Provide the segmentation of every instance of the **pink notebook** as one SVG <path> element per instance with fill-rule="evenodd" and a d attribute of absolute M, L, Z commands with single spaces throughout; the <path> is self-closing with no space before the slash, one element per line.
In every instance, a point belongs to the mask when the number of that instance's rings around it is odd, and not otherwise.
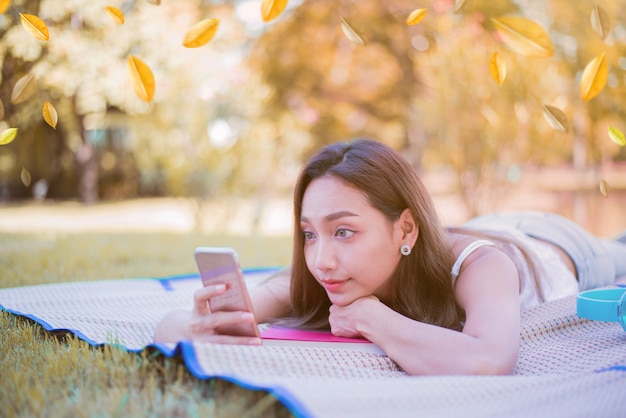
<path fill-rule="evenodd" d="M 277 340 L 289 340 L 315 342 L 322 342 L 355 343 L 370 343 L 369 340 L 362 338 L 351 338 L 334 336 L 330 331 L 322 331 L 304 330 L 282 327 L 271 326 L 261 332 L 261 337 L 264 339 Z"/>

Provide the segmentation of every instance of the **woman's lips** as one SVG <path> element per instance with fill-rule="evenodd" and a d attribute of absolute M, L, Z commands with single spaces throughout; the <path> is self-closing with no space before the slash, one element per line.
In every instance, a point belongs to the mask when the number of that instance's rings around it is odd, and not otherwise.
<path fill-rule="evenodd" d="M 347 281 L 328 280 L 325 280 L 321 281 L 322 286 L 329 292 L 337 292 L 346 282 Z"/>

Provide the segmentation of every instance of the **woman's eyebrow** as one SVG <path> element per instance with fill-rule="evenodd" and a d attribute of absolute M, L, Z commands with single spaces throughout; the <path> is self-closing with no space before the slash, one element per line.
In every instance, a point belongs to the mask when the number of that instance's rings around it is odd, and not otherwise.
<path fill-rule="evenodd" d="M 351 217 L 360 216 L 350 211 L 339 211 L 327 215 L 324 217 L 324 221 L 331 222 L 344 217 Z M 310 223 L 309 219 L 307 217 L 301 216 L 300 221 L 303 223 Z"/>

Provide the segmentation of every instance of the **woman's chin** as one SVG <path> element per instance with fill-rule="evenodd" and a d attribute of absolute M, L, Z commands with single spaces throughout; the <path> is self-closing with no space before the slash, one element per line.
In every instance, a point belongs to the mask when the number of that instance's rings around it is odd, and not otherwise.
<path fill-rule="evenodd" d="M 327 293 L 330 300 L 333 305 L 339 306 L 341 307 L 346 306 L 352 303 L 355 299 L 355 298 L 345 294 Z"/>

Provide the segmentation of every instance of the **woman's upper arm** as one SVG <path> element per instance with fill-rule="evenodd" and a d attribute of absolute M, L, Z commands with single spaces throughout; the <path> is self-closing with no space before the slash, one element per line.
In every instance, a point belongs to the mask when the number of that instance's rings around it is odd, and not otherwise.
<path fill-rule="evenodd" d="M 251 302 L 254 310 L 257 321 L 261 323 L 284 315 L 288 313 L 290 305 L 290 291 L 291 269 L 283 269 L 272 276 L 262 283 L 252 289 L 250 293 Z"/>
<path fill-rule="evenodd" d="M 479 340 L 486 353 L 492 353 L 512 369 L 515 364 L 519 350 L 520 332 L 519 275 L 514 263 L 504 252 L 492 247 L 483 247 L 470 256 L 464 264 L 456 283 L 455 290 L 458 303 L 464 309 L 466 316 L 463 332 Z"/>

